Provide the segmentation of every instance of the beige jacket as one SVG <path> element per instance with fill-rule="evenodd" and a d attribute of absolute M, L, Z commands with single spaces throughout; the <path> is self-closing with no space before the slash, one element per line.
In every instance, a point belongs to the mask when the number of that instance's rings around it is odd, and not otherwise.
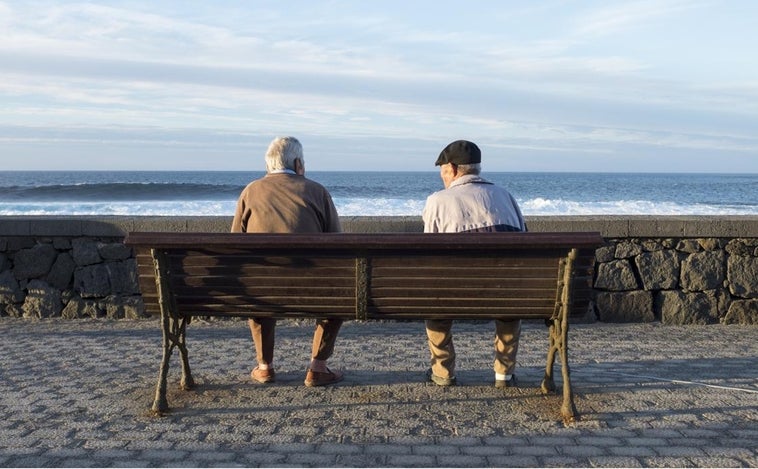
<path fill-rule="evenodd" d="M 329 192 L 321 185 L 302 176 L 285 173 L 268 174 L 248 184 L 239 197 L 231 229 L 232 232 L 253 233 L 303 233 L 340 232 L 341 228 L 337 212 Z"/>

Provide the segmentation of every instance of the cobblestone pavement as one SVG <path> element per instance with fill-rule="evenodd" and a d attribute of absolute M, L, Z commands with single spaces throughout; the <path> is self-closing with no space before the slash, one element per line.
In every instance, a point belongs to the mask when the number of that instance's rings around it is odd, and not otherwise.
<path fill-rule="evenodd" d="M 459 387 L 440 388 L 422 380 L 429 359 L 421 322 L 348 323 L 343 327 L 331 365 L 347 371 L 345 382 L 331 388 L 306 388 L 303 383 L 310 345 L 312 322 L 282 321 L 277 330 L 277 383 L 263 387 L 248 380 L 253 354 L 245 322 L 237 321 L 192 322 L 188 330 L 190 358 L 198 388 L 187 392 L 178 390 L 178 358 L 172 359 L 169 399 L 173 412 L 163 418 L 149 416 L 161 351 L 158 321 L 60 320 L 26 320 L 0 317 L 0 467 L 34 467 L 321 466 L 485 467 L 490 466 L 758 467 L 758 328 L 747 326 L 665 326 L 658 324 L 579 324 L 570 329 L 570 355 L 576 403 L 582 419 L 565 428 L 559 418 L 560 395 L 542 396 L 539 392 L 548 337 L 543 324 L 525 324 L 519 355 L 519 388 L 495 389 L 491 369 L 493 324 L 480 322 L 455 324 Z"/>

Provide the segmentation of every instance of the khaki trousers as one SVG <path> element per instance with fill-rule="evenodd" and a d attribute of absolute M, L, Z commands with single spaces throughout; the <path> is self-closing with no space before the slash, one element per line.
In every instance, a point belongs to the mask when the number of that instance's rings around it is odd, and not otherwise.
<path fill-rule="evenodd" d="M 276 318 L 255 318 L 248 321 L 256 352 L 256 359 L 259 364 L 269 364 L 273 363 L 274 355 Z M 317 321 L 312 343 L 312 349 L 311 358 L 319 360 L 327 360 L 333 353 L 337 336 L 343 322 L 343 319 L 319 319 Z"/>
<path fill-rule="evenodd" d="M 456 356 L 451 329 L 453 320 L 427 320 L 425 324 L 431 356 L 431 367 L 434 375 L 444 378 L 450 378 L 455 376 L 455 360 Z M 495 349 L 494 372 L 502 374 L 514 374 L 521 326 L 521 320 L 502 321 L 495 320 L 496 333 L 494 343 Z"/>

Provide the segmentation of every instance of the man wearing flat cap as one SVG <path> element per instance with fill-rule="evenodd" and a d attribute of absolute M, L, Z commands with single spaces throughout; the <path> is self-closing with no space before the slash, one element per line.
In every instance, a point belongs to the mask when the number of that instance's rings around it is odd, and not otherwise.
<path fill-rule="evenodd" d="M 526 231 L 526 226 L 518 204 L 508 191 L 480 177 L 481 151 L 475 143 L 464 140 L 457 140 L 445 146 L 434 165 L 440 166 L 440 173 L 445 189 L 431 194 L 427 199 L 423 213 L 424 231 L 430 233 L 518 231 Z M 452 333 L 452 320 L 426 320 L 426 328 L 431 357 L 430 380 L 440 386 L 455 385 L 455 352 Z M 496 387 L 507 387 L 515 385 L 514 372 L 521 324 L 520 320 L 508 321 L 496 320 L 495 355 L 494 367 Z"/>

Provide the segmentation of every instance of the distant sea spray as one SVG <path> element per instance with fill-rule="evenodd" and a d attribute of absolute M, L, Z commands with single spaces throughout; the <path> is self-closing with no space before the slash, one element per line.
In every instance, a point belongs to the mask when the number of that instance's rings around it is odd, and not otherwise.
<path fill-rule="evenodd" d="M 0 215 L 153 215 L 184 216 L 233 215 L 237 196 L 247 183 L 262 176 L 263 172 L 152 172 L 130 171 L 109 172 L 71 171 L 0 171 Z M 545 173 L 485 173 L 482 177 L 506 188 L 517 198 L 524 215 L 758 215 L 758 175 L 715 174 Z M 309 171 L 306 176 L 321 183 L 331 192 L 339 213 L 345 216 L 380 216 L 421 215 L 427 195 L 443 188 L 438 172 L 327 172 Z"/>

